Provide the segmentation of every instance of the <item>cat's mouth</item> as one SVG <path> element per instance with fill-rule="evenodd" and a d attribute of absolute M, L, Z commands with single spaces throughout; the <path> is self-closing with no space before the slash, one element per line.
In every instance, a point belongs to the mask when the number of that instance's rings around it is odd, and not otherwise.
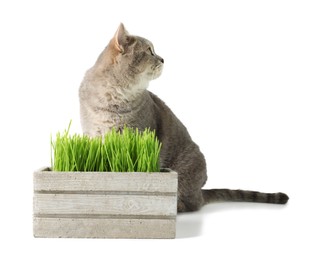
<path fill-rule="evenodd" d="M 157 63 L 153 68 L 154 71 L 158 70 L 162 70 L 164 64 L 163 61 L 159 61 L 161 62 L 157 62 Z"/>
<path fill-rule="evenodd" d="M 162 70 L 163 64 L 164 63 L 161 63 L 159 64 L 154 67 L 154 71 L 158 70 Z"/>
<path fill-rule="evenodd" d="M 159 77 L 162 73 L 163 67 L 163 63 L 159 63 L 161 64 L 156 65 L 153 70 L 153 75 L 152 79 L 155 79 Z"/>

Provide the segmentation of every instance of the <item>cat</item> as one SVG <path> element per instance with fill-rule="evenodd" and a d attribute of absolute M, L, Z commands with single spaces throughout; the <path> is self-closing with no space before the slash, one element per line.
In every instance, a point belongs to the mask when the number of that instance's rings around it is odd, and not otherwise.
<path fill-rule="evenodd" d="M 157 137 L 162 143 L 160 162 L 161 168 L 170 168 L 178 173 L 178 197 L 177 208 L 178 212 L 186 212 L 199 210 L 204 205 L 214 201 L 236 201 L 286 204 L 289 198 L 285 193 L 264 193 L 252 191 L 221 189 L 202 189 L 207 180 L 205 159 L 198 146 L 192 140 L 186 128 L 163 101 L 147 90 L 150 81 L 157 78 L 161 75 L 164 63 L 163 58 L 156 54 L 152 43 L 147 39 L 129 34 L 121 23 L 114 36 L 98 58 L 94 66 L 87 71 L 82 82 L 79 90 L 81 123 L 84 134 L 91 136 L 98 136 L 103 135 L 113 128 L 121 129 L 124 125 L 142 130 L 148 128 L 155 130 Z"/>

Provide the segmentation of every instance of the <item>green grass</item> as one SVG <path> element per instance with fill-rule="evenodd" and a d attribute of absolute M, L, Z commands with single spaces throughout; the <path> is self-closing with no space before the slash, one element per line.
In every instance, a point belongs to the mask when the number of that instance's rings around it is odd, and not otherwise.
<path fill-rule="evenodd" d="M 154 131 L 146 130 L 141 132 L 137 129 L 133 129 L 125 127 L 120 133 L 114 129 L 102 137 L 96 137 L 92 138 L 87 136 L 78 134 L 70 135 L 69 131 L 71 123 L 70 122 L 68 129 L 61 133 L 57 133 L 55 140 L 51 140 L 51 167 L 53 171 L 65 171 L 120 172 L 160 172 L 159 160 L 161 145 L 156 136 Z"/>

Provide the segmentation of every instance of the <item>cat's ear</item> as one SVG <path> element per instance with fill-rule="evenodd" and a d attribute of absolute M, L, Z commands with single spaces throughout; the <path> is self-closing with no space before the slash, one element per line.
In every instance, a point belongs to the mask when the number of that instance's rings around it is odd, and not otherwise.
<path fill-rule="evenodd" d="M 123 24 L 121 23 L 118 28 L 115 34 L 114 39 L 114 46 L 117 50 L 118 51 L 122 53 L 124 52 L 125 47 L 128 43 L 128 35 L 129 35 L 125 28 Z"/>

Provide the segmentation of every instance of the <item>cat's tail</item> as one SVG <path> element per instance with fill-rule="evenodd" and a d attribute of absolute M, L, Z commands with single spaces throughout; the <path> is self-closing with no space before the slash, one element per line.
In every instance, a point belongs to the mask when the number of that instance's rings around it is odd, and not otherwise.
<path fill-rule="evenodd" d="M 278 192 L 280 193 L 265 193 L 254 191 L 241 190 L 219 189 L 214 189 L 206 190 L 202 189 L 202 192 L 204 200 L 204 204 L 207 204 L 211 202 L 220 201 L 246 202 L 270 203 L 277 204 L 286 204 L 289 198 L 285 193 Z"/>

